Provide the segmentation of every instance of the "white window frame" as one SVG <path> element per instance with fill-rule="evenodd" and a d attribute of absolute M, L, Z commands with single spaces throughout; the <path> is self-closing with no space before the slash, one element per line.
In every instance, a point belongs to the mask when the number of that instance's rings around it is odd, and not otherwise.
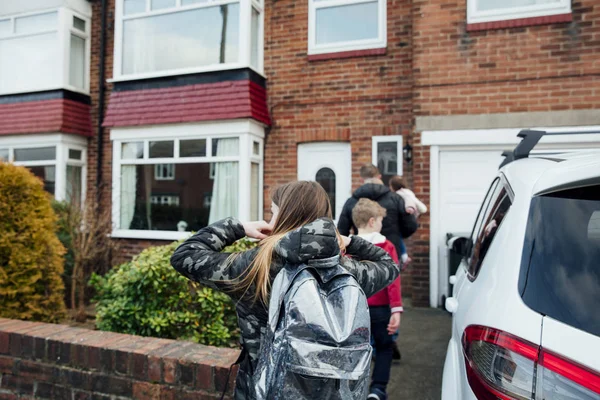
<path fill-rule="evenodd" d="M 55 191 L 54 196 L 56 200 L 63 201 L 66 199 L 67 179 L 67 166 L 77 166 L 82 167 L 81 198 L 81 203 L 83 205 L 86 197 L 87 167 L 87 139 L 79 136 L 63 134 L 57 134 L 14 135 L 4 137 L 0 137 L 0 148 L 9 150 L 9 157 L 8 161 L 16 165 L 27 167 L 42 166 L 55 166 Z M 14 149 L 39 148 L 44 147 L 56 147 L 55 160 L 27 161 L 14 161 Z M 81 160 L 69 159 L 69 149 L 72 149 L 81 151 Z"/>
<path fill-rule="evenodd" d="M 180 0 L 176 0 L 176 6 L 152 11 L 151 6 L 151 0 L 146 0 L 146 8 L 145 12 L 128 15 L 123 14 L 124 6 L 124 0 L 116 0 L 113 76 L 108 82 L 115 82 L 160 77 L 245 68 L 250 68 L 259 74 L 264 76 L 264 0 L 214 0 L 183 6 Z M 132 74 L 124 74 L 122 69 L 123 61 L 123 29 L 124 21 L 132 19 L 169 14 L 177 12 L 213 7 L 226 4 L 234 4 L 239 2 L 240 8 L 240 22 L 238 42 L 239 46 L 238 61 L 235 63 L 217 64 L 187 68 L 180 68 L 171 70 Z M 260 15 L 259 20 L 259 43 L 258 66 L 251 65 L 251 18 L 252 7 L 258 10 Z"/>
<path fill-rule="evenodd" d="M 385 48 L 387 45 L 387 0 L 381 0 L 308 0 L 309 4 L 308 39 L 308 54 L 312 55 L 341 52 Z M 359 40 L 317 45 L 316 40 L 316 13 L 318 9 L 349 5 L 375 2 L 378 1 L 378 37 L 374 39 Z"/>
<path fill-rule="evenodd" d="M 377 148 L 378 143 L 396 142 L 398 159 L 397 162 L 397 175 L 403 176 L 403 165 L 404 161 L 403 146 L 403 135 L 393 135 L 389 136 L 372 136 L 372 164 L 376 166 L 378 165 Z M 385 175 L 384 171 L 380 171 L 381 175 Z"/>
<path fill-rule="evenodd" d="M 479 0 L 467 0 L 467 23 L 469 24 L 500 21 L 527 18 L 566 14 L 571 13 L 571 0 L 562 0 L 553 4 L 543 4 L 485 11 L 477 11 L 477 5 Z"/>
<path fill-rule="evenodd" d="M 10 29 L 12 33 L 7 36 L 0 36 L 0 40 L 9 40 L 18 38 L 29 37 L 50 33 L 57 32 L 59 44 L 58 48 L 59 68 L 62 73 L 61 80 L 58 84 L 52 84 L 33 89 L 27 89 L 10 92 L 0 92 L 0 95 L 26 93 L 50 90 L 63 89 L 67 89 L 71 91 L 89 95 L 90 91 L 90 83 L 91 27 L 91 7 L 89 15 L 85 15 L 79 12 L 63 7 L 16 14 L 8 16 L 0 16 L 0 20 L 10 20 Z M 70 84 L 70 43 L 71 33 L 85 40 L 85 63 L 84 88 L 79 88 Z M 15 19 L 50 13 L 57 12 L 57 24 L 56 28 L 33 33 L 15 34 Z M 73 27 L 73 17 L 75 16 L 85 21 L 85 33 Z"/>
<path fill-rule="evenodd" d="M 179 196 L 166 194 L 152 194 L 151 197 L 151 204 L 162 205 L 173 205 L 177 206 L 180 204 L 180 200 Z"/>
<path fill-rule="evenodd" d="M 111 130 L 111 140 L 113 144 L 112 211 L 113 232 L 111 237 L 118 238 L 172 240 L 180 240 L 188 237 L 191 232 L 123 229 L 119 228 L 121 204 L 120 198 L 121 178 L 121 166 L 164 163 L 184 164 L 197 163 L 228 162 L 238 162 L 238 172 L 239 186 L 238 219 L 244 221 L 250 220 L 251 192 L 251 162 L 259 163 L 259 193 L 262 194 L 263 186 L 263 163 L 264 125 L 252 120 L 235 120 L 209 123 L 167 125 L 159 125 L 131 128 L 116 128 Z M 229 138 L 239 138 L 239 156 L 212 156 L 212 139 Z M 179 157 L 179 140 L 207 139 L 206 150 L 206 155 L 202 157 Z M 149 141 L 166 140 L 174 141 L 174 158 L 148 158 Z M 144 142 L 144 159 L 121 160 L 122 142 Z M 263 219 L 263 196 L 259 194 L 259 219 Z M 253 140 L 260 143 L 260 155 L 253 155 Z"/>

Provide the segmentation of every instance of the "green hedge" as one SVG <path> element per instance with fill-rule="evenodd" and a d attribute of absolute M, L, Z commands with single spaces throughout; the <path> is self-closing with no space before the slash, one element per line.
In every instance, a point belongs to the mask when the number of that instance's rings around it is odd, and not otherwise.
<path fill-rule="evenodd" d="M 208 345 L 236 347 L 239 334 L 234 306 L 226 295 L 192 282 L 175 271 L 170 264 L 170 258 L 179 243 L 175 242 L 169 245 L 146 249 L 131 261 L 116 267 L 104 276 L 94 275 L 90 282 L 96 291 L 97 328 L 101 330 L 156 337 L 189 340 Z M 242 239 L 225 251 L 241 251 L 253 247 L 254 243 Z"/>

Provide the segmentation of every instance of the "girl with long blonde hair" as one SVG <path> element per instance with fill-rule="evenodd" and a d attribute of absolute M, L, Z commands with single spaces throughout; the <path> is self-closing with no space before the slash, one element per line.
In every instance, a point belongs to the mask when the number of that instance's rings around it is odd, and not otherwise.
<path fill-rule="evenodd" d="M 243 223 L 233 218 L 228 218 L 202 229 L 179 246 L 171 258 L 171 263 L 176 270 L 190 279 L 228 294 L 235 301 L 241 335 L 242 357 L 235 388 L 235 400 L 253 399 L 252 374 L 255 368 L 261 339 L 267 325 L 270 287 L 275 277 L 284 265 L 302 264 L 311 260 L 328 258 L 342 254 L 341 265 L 354 276 L 368 297 L 389 285 L 399 274 L 398 267 L 385 251 L 358 237 L 349 238 L 339 234 L 332 219 L 332 211 L 328 196 L 324 189 L 316 182 L 298 181 L 280 186 L 273 191 L 271 198 L 271 209 L 273 216 L 270 223 L 259 221 Z M 224 248 L 245 236 L 260 240 L 259 245 L 251 250 L 234 254 L 220 253 Z"/>

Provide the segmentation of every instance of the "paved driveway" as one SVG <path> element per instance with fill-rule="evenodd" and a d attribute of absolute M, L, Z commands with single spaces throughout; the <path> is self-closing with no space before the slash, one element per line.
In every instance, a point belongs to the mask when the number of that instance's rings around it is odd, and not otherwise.
<path fill-rule="evenodd" d="M 391 380 L 388 389 L 389 400 L 439 400 L 441 395 L 441 383 L 443 367 L 447 345 L 451 335 L 451 318 L 449 314 L 439 309 L 421 308 L 406 308 L 401 323 L 401 328 L 399 340 L 399 347 L 402 354 L 402 359 L 399 364 L 392 366 Z"/>

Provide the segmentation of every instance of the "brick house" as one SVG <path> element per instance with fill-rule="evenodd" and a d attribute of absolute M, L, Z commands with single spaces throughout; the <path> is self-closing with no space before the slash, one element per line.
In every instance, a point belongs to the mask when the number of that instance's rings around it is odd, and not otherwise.
<path fill-rule="evenodd" d="M 477 207 L 500 161 L 500 150 L 513 146 L 519 127 L 567 127 L 575 131 L 600 125 L 599 105 L 600 7 L 591 0 L 515 0 L 509 5 L 494 0 L 308 0 L 304 1 L 224 0 L 39 0 L 31 1 L 5 0 L 0 5 L 0 157 L 30 167 L 59 199 L 94 197 L 113 212 L 114 238 L 121 242 L 122 258 L 128 258 L 147 246 L 181 238 L 210 222 L 232 214 L 242 219 L 269 218 L 269 189 L 296 178 L 318 180 L 327 190 L 338 215 L 345 200 L 359 184 L 358 167 L 368 161 L 377 164 L 385 175 L 403 174 L 432 211 L 420 220 L 421 228 L 408 245 L 415 264 L 402 283 L 415 304 L 437 306 L 447 291 L 443 241 L 447 232 L 469 233 Z M 590 135 L 553 148 L 597 146 L 600 139 Z M 402 149 L 412 147 L 414 158 L 407 163 Z M 45 49 L 32 56 L 22 49 Z"/>

